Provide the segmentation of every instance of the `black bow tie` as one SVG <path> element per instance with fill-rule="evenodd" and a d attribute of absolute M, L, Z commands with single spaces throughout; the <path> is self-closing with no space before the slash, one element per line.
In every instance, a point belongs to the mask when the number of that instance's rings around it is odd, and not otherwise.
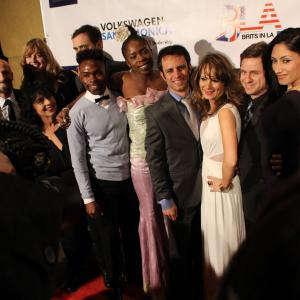
<path fill-rule="evenodd" d="M 106 100 L 110 99 L 110 97 L 107 93 L 107 95 L 104 95 L 100 97 L 95 99 L 95 103 L 98 103 L 104 100 Z"/>

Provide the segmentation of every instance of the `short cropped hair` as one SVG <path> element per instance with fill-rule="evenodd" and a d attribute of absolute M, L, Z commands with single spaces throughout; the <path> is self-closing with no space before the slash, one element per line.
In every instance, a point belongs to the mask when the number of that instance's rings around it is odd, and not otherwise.
<path fill-rule="evenodd" d="M 102 37 L 100 29 L 98 27 L 90 25 L 86 24 L 88 25 L 84 25 L 77 29 L 76 29 L 72 35 L 71 39 L 73 39 L 80 34 L 84 33 L 87 34 L 90 40 L 93 44 L 95 44 L 100 40 L 102 40 Z"/>
<path fill-rule="evenodd" d="M 157 65 L 160 71 L 163 72 L 162 63 L 163 56 L 164 57 L 170 55 L 175 55 L 184 56 L 185 59 L 188 65 L 190 65 L 191 61 L 190 55 L 185 47 L 184 47 L 180 45 L 172 45 L 161 49 L 158 54 L 157 61 Z"/>
<path fill-rule="evenodd" d="M 79 65 L 84 61 L 89 60 L 95 60 L 97 61 L 104 62 L 104 58 L 103 51 L 99 49 L 89 49 L 85 50 L 78 52 L 76 56 L 76 60 Z"/>

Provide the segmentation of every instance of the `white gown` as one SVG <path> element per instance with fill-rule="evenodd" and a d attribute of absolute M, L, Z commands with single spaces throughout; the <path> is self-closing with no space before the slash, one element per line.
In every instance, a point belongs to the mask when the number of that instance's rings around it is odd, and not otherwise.
<path fill-rule="evenodd" d="M 245 238 L 245 228 L 242 204 L 242 197 L 239 177 L 235 176 L 232 182 L 234 187 L 228 192 L 210 192 L 210 188 L 207 183 L 207 176 L 212 176 L 222 178 L 222 170 L 223 148 L 222 139 L 218 115 L 220 110 L 226 108 L 230 109 L 235 116 L 238 140 L 239 140 L 241 128 L 241 122 L 238 110 L 231 104 L 225 104 L 218 112 L 202 122 L 200 129 L 201 143 L 203 151 L 203 159 L 202 170 L 203 186 L 201 210 L 201 226 L 203 238 L 205 267 L 204 274 L 205 285 L 204 289 L 208 288 L 208 294 L 214 293 L 218 279 L 221 277 L 231 258 Z M 210 287 L 206 287 L 207 283 Z"/>

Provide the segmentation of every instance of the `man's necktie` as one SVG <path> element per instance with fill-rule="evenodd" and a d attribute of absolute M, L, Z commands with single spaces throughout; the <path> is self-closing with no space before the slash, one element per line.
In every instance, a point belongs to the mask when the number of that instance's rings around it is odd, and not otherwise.
<path fill-rule="evenodd" d="M 3 107 L 7 107 L 8 111 L 8 117 L 9 121 L 14 121 L 16 120 L 16 116 L 13 108 L 12 101 L 8 99 L 6 99 Z"/>
<path fill-rule="evenodd" d="M 251 102 L 249 103 L 244 117 L 244 122 L 243 127 L 246 128 L 251 120 L 252 116 L 253 116 L 254 108 L 253 101 L 249 101 Z"/>
<path fill-rule="evenodd" d="M 104 95 L 100 97 L 95 99 L 96 104 L 97 103 L 101 103 L 103 100 L 107 100 L 111 98 L 110 97 L 107 93 L 107 95 Z"/>
<path fill-rule="evenodd" d="M 192 109 L 189 99 L 182 99 L 179 103 L 179 108 L 186 121 L 193 133 L 196 139 L 199 140 L 199 123 L 196 117 L 196 115 Z"/>

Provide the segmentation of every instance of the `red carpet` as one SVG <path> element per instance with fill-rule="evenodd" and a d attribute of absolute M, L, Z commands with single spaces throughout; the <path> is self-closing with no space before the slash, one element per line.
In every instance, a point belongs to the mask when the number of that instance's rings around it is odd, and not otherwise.
<path fill-rule="evenodd" d="M 79 288 L 76 292 L 69 294 L 59 291 L 50 299 L 52 300 L 107 300 L 109 299 L 108 295 L 109 291 L 104 285 L 103 278 L 100 276 L 88 282 Z M 130 286 L 124 286 L 123 300 L 146 300 L 147 298 L 141 289 L 136 287 Z"/>

